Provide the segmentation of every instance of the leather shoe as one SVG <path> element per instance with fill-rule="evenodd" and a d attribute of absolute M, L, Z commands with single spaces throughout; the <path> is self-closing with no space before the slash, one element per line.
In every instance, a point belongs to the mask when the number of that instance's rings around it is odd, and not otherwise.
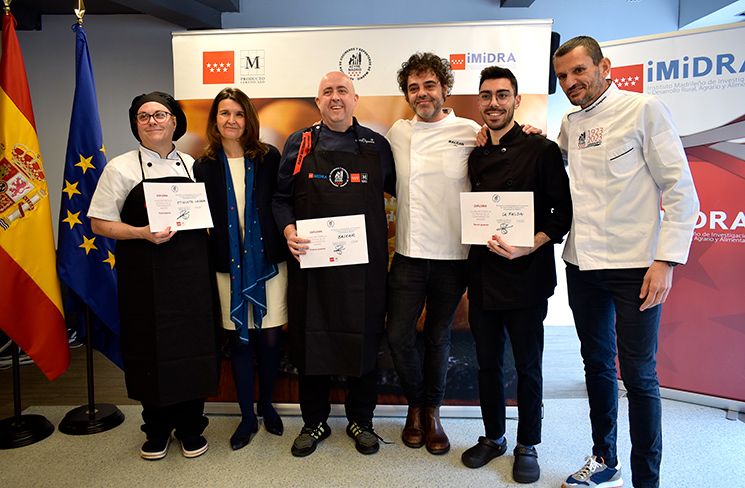
<path fill-rule="evenodd" d="M 425 432 L 425 444 L 427 451 L 432 454 L 439 455 L 447 453 L 450 448 L 450 442 L 440 422 L 439 407 L 426 407 L 424 416 Z"/>
<path fill-rule="evenodd" d="M 476 445 L 464 451 L 461 457 L 462 463 L 469 468 L 479 468 L 485 465 L 493 459 L 502 455 L 507 451 L 507 443 L 504 439 L 500 444 L 486 437 L 480 436 Z"/>
<path fill-rule="evenodd" d="M 414 448 L 421 448 L 424 444 L 424 432 L 422 424 L 422 414 L 421 407 L 415 406 L 409 406 L 408 409 L 406 421 L 401 437 L 404 444 L 409 447 Z"/>
<path fill-rule="evenodd" d="M 540 468 L 537 459 L 538 456 L 535 448 L 518 445 L 514 450 L 513 479 L 519 483 L 534 483 L 540 478 Z"/>
<path fill-rule="evenodd" d="M 258 425 L 255 419 L 252 423 L 241 421 L 241 422 L 230 439 L 230 443 L 232 450 L 238 450 L 249 444 L 253 435 L 258 431 Z"/>
<path fill-rule="evenodd" d="M 269 407 L 258 407 L 258 413 L 260 417 L 263 417 L 264 421 L 264 429 L 271 434 L 278 435 L 282 435 L 285 431 L 285 427 L 282 421 L 282 419 L 272 405 L 267 406 Z"/>

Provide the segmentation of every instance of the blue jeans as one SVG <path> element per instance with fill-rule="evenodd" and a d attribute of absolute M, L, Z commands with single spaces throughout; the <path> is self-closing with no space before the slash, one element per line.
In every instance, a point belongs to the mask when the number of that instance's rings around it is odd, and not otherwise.
<path fill-rule="evenodd" d="M 458 305 L 466 289 L 467 277 L 467 260 L 439 260 L 411 258 L 395 253 L 388 278 L 388 319 L 386 332 L 396 370 L 409 405 L 416 406 L 439 407 L 444 397 L 450 345 L 451 326 Z M 426 303 L 426 313 L 423 331 L 425 349 L 422 358 L 416 345 L 416 325 Z"/>
<path fill-rule="evenodd" d="M 616 441 L 617 433 L 618 387 L 615 363 L 617 354 L 629 405 L 629 422 L 632 447 L 631 456 L 632 484 L 637 488 L 658 487 L 662 447 L 660 391 L 656 370 L 656 357 L 661 306 L 657 306 L 642 312 L 638 310 L 643 301 L 639 295 L 646 269 L 612 269 L 580 271 L 578 267 L 568 263 L 566 269 L 569 301 L 574 317 L 584 363 L 593 439 L 593 454 L 604 458 L 607 464 L 613 466 L 617 463 Z"/>

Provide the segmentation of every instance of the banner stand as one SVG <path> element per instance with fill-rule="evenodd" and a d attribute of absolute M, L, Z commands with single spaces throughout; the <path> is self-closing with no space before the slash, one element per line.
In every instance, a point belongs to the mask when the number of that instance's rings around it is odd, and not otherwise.
<path fill-rule="evenodd" d="M 0 449 L 10 449 L 22 447 L 33 444 L 50 436 L 55 430 L 54 426 L 42 415 L 29 414 L 21 415 L 20 365 L 18 345 L 11 343 L 12 357 L 14 412 L 15 416 L 0 420 Z"/>
<path fill-rule="evenodd" d="M 92 328 L 91 323 L 90 310 L 86 305 L 86 355 L 88 398 L 88 404 L 75 408 L 67 413 L 59 425 L 60 432 L 70 435 L 88 435 L 108 431 L 120 425 L 126 417 L 115 405 L 104 403 L 95 404 L 93 361 Z"/>

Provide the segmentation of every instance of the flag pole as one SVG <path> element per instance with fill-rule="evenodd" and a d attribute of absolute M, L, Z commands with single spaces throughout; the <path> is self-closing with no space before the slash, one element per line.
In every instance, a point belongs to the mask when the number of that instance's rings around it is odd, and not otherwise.
<path fill-rule="evenodd" d="M 10 346 L 12 354 L 12 372 L 13 384 L 14 416 L 0 420 L 0 449 L 8 449 L 17 448 L 33 444 L 50 436 L 54 431 L 54 427 L 43 415 L 29 414 L 21 415 L 21 394 L 19 348 L 13 341 Z M 6 0 L 6 8 L 10 1 Z"/>
<path fill-rule="evenodd" d="M 124 415 L 115 405 L 106 403 L 95 404 L 94 376 L 93 367 L 93 346 L 92 339 L 93 331 L 90 308 L 85 304 L 86 342 L 85 340 L 87 379 L 88 404 L 70 410 L 64 417 L 59 426 L 60 432 L 70 435 L 88 435 L 108 431 L 120 425 L 124 420 Z M 82 26 L 85 9 L 83 0 L 78 0 L 78 8 L 74 10 L 78 25 Z"/>
<path fill-rule="evenodd" d="M 106 403 L 95 403 L 93 360 L 92 327 L 89 307 L 85 305 L 86 337 L 85 345 L 86 352 L 88 404 L 74 408 L 67 413 L 59 425 L 60 432 L 70 435 L 88 435 L 108 431 L 120 425 L 125 419 L 124 415 L 115 405 Z"/>

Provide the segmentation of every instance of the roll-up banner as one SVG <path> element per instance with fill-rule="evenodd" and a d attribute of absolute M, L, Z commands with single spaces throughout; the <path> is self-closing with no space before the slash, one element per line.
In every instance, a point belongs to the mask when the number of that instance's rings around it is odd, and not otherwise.
<path fill-rule="evenodd" d="M 262 140 L 281 148 L 289 134 L 320 119 L 314 100 L 321 77 L 330 71 L 342 71 L 351 78 L 360 97 L 356 115 L 360 123 L 384 134 L 396 120 L 413 116 L 397 84 L 397 72 L 410 55 L 416 52 L 433 52 L 450 61 L 455 79 L 452 93 L 445 103 L 459 116 L 481 121 L 476 97 L 481 69 L 495 64 L 511 69 L 518 80 L 522 101 L 516 116 L 517 120 L 546 130 L 551 20 L 525 20 L 419 25 L 201 31 L 174 33 L 173 40 L 175 98 L 180 100 L 188 118 L 188 134 L 179 141 L 179 148 L 197 157 L 201 154 L 206 143 L 204 135 L 207 115 L 212 99 L 224 87 L 238 87 L 250 97 L 259 114 Z M 465 298 L 455 316 L 446 403 L 476 405 L 478 400 L 475 356 L 467 322 Z M 390 360 L 384 353 L 381 363 L 381 403 L 406 403 L 397 388 Z M 286 374 L 286 387 L 281 385 L 275 401 L 296 401 L 293 375 Z M 389 251 L 393 250 L 395 239 L 395 204 L 389 199 L 386 204 L 389 220 Z M 231 400 L 232 388 L 224 384 L 219 400 Z M 283 372 L 291 371 L 291 366 L 282 364 Z M 514 399 L 514 372 L 510 381 Z M 334 399 L 343 401 L 343 395 Z"/>
<path fill-rule="evenodd" d="M 675 269 L 672 292 L 663 307 L 658 358 L 658 373 L 662 387 L 745 402 L 745 42 L 745 24 L 740 23 L 712 28 L 677 32 L 649 37 L 614 41 L 603 44 L 603 52 L 612 62 L 611 76 L 620 88 L 655 95 L 669 107 L 679 130 L 691 168 L 701 205 L 688 263 Z"/>

